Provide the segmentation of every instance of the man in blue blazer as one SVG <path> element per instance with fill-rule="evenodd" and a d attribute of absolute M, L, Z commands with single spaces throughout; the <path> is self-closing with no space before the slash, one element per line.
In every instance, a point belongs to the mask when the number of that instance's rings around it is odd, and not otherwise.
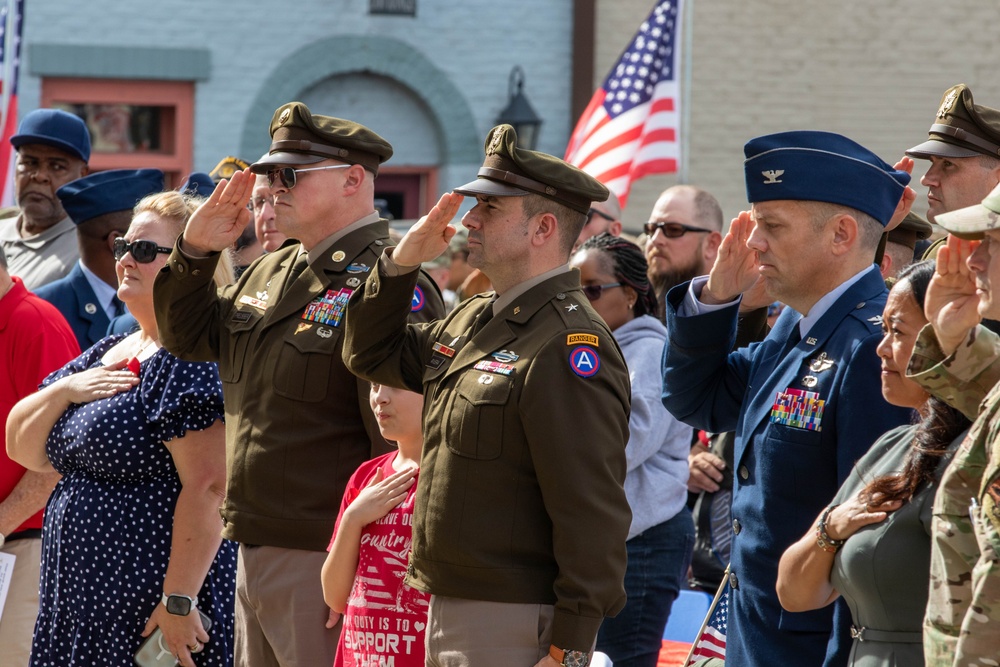
<path fill-rule="evenodd" d="M 886 404 L 880 391 L 880 362 L 874 351 L 881 337 L 881 318 L 887 291 L 873 258 L 881 235 L 900 202 L 910 175 L 894 169 L 856 142 L 832 133 L 801 131 L 758 137 L 745 145 L 745 179 L 751 210 L 734 219 L 710 274 L 673 288 L 667 295 L 668 340 L 664 352 L 664 405 L 677 419 L 711 432 L 736 431 L 733 504 L 733 531 L 726 664 L 739 666 L 790 665 L 794 666 L 845 665 L 850 642 L 848 610 L 828 608 L 801 614 L 782 610 L 775 591 L 777 564 L 785 548 L 800 537 L 834 495 L 855 462 L 883 432 L 910 419 L 909 412 Z M 740 295 L 758 286 L 788 305 L 765 340 L 733 352 Z"/>
<path fill-rule="evenodd" d="M 153 169 L 136 170 L 112 170 L 91 174 L 61 187 L 56 194 L 70 218 L 76 223 L 80 258 L 67 276 L 37 289 L 36 294 L 55 306 L 68 321 L 82 349 L 86 349 L 107 335 L 111 320 L 127 311 L 117 296 L 118 281 L 112 247 L 115 238 L 124 236 L 129 226 L 135 204 L 146 195 L 161 192 L 164 188 L 163 172 Z"/>

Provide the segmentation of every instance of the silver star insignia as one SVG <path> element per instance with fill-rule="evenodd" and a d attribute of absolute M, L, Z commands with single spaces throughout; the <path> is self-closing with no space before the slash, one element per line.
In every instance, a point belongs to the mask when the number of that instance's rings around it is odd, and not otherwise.
<path fill-rule="evenodd" d="M 577 310 L 578 306 L 579 305 L 574 303 L 566 306 L 565 307 L 568 312 L 571 312 Z"/>
<path fill-rule="evenodd" d="M 883 323 L 883 318 L 881 315 L 877 315 L 867 319 L 873 326 L 881 327 Z"/>

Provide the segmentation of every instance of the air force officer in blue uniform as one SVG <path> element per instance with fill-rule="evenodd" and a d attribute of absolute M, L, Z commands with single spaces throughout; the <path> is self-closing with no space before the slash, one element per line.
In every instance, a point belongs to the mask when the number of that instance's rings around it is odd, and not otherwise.
<path fill-rule="evenodd" d="M 710 275 L 675 287 L 667 296 L 668 339 L 664 352 L 664 405 L 677 418 L 693 426 L 715 432 L 736 431 L 730 602 L 726 663 L 733 666 L 795 665 L 799 667 L 845 665 L 850 641 L 847 609 L 827 609 L 791 614 L 781 609 L 775 590 L 777 565 L 783 550 L 806 531 L 858 459 L 883 432 L 910 419 L 909 412 L 886 404 L 880 392 L 880 362 L 874 350 L 881 337 L 881 315 L 888 291 L 873 260 L 880 237 L 901 199 L 910 175 L 894 169 L 865 148 L 842 136 L 803 130 L 755 138 L 745 145 L 745 177 L 750 210 L 733 221 Z M 759 287 L 788 306 L 765 341 L 729 353 L 735 339 L 740 294 Z"/>
<path fill-rule="evenodd" d="M 82 350 L 86 350 L 109 333 L 109 321 L 125 312 L 124 306 L 116 295 L 118 284 L 112 247 L 115 238 L 123 236 L 128 229 L 135 204 L 147 195 L 164 191 L 164 175 L 159 169 L 111 170 L 87 175 L 60 188 L 56 193 L 68 215 L 76 224 L 80 258 L 68 275 L 35 290 L 37 295 L 55 306 L 68 321 Z"/>

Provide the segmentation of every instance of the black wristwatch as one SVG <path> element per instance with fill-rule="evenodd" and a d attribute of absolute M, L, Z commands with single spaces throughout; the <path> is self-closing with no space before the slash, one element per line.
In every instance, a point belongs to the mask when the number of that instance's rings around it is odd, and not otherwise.
<path fill-rule="evenodd" d="M 561 649 L 550 644 L 549 654 L 554 660 L 564 667 L 587 667 L 589 663 L 591 655 L 589 652 Z"/>
<path fill-rule="evenodd" d="M 162 603 L 170 614 L 182 616 L 187 616 L 197 607 L 197 598 L 195 598 L 180 594 L 163 594 L 162 599 Z"/>

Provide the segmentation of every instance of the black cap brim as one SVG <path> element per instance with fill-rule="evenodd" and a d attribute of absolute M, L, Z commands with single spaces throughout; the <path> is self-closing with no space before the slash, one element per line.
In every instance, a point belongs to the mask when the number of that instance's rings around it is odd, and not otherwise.
<path fill-rule="evenodd" d="M 452 190 L 458 194 L 470 196 L 492 196 L 496 197 L 523 196 L 530 194 L 528 191 L 485 178 L 477 178 L 477 179 Z"/>
<path fill-rule="evenodd" d="M 929 159 L 932 157 L 943 157 L 958 158 L 975 157 L 983 155 L 984 153 L 943 141 L 935 139 L 929 139 L 928 141 L 913 147 L 904 152 L 909 157 L 919 159 Z"/>
<path fill-rule="evenodd" d="M 262 174 L 266 173 L 271 169 L 278 166 L 287 166 L 313 164 L 324 160 L 331 159 L 330 157 L 304 153 L 282 152 L 275 152 L 263 157 L 249 167 L 254 174 Z"/>

